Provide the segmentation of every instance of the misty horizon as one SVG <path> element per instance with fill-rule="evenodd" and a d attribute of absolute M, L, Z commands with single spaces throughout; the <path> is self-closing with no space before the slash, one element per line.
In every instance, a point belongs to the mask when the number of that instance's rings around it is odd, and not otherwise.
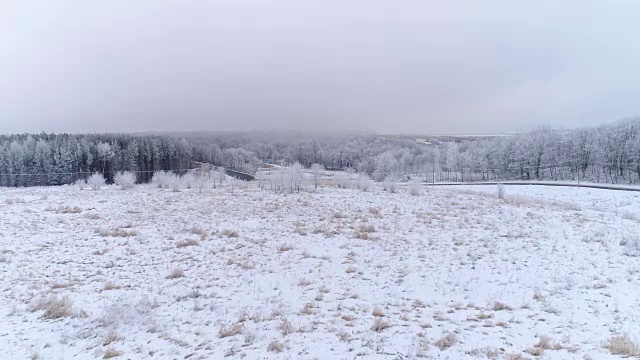
<path fill-rule="evenodd" d="M 64 0 L 44 3 L 11 2 L 0 5 L 0 97 L 0 133 L 49 132 L 87 133 L 96 132 L 257 131 L 290 131 L 369 132 L 379 134 L 497 134 L 529 131 L 543 125 L 569 129 L 603 124 L 640 114 L 640 75 L 635 69 L 640 60 L 640 47 L 633 37 L 640 29 L 634 17 L 640 6 L 619 1 L 606 3 L 530 1 L 516 3 L 494 0 L 480 4 L 464 1 L 442 2 L 326 1 L 316 5 L 283 0 L 267 3 L 252 1 L 224 1 L 190 4 L 156 1 L 129 3 L 78 3 Z"/>

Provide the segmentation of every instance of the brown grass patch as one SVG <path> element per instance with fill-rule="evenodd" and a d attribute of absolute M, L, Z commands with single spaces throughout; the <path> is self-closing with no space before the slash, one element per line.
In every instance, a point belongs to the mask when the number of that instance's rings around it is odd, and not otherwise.
<path fill-rule="evenodd" d="M 636 356 L 640 356 L 640 345 L 636 342 L 627 334 L 623 334 L 610 337 L 607 341 L 603 346 L 610 351 L 611 354 L 616 355 L 621 355 L 627 357 Z"/>
<path fill-rule="evenodd" d="M 198 246 L 199 244 L 200 243 L 196 240 L 192 239 L 185 239 L 187 240 L 183 240 L 176 243 L 176 248 L 183 248 L 193 246 Z"/>
<path fill-rule="evenodd" d="M 457 343 L 458 342 L 458 338 L 456 334 L 452 333 L 448 333 L 438 340 L 434 342 L 434 346 L 438 347 L 440 350 L 444 350 L 451 347 Z"/>
<path fill-rule="evenodd" d="M 168 279 L 174 279 L 184 277 L 184 270 L 180 268 L 175 268 L 175 269 L 165 277 Z"/>

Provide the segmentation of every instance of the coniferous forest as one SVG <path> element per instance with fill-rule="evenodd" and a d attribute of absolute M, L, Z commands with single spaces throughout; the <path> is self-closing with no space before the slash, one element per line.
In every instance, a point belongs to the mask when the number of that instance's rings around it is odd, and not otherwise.
<path fill-rule="evenodd" d="M 103 173 L 108 182 L 112 182 L 114 174 L 119 171 L 130 171 L 136 174 L 137 182 L 148 182 L 155 171 L 164 170 L 183 172 L 195 167 L 194 162 L 204 162 L 247 173 L 254 174 L 261 162 L 288 165 L 299 163 L 306 167 L 316 163 L 329 169 L 342 170 L 349 169 L 372 176 L 374 180 L 418 178 L 428 182 L 452 182 L 518 180 L 550 180 L 587 181 L 603 183 L 640 183 L 640 119 L 628 119 L 597 127 L 563 130 L 541 127 L 526 133 L 497 136 L 446 137 L 412 136 L 382 136 L 369 134 L 331 135 L 256 133 L 211 133 L 159 135 L 97 134 L 76 135 L 64 134 L 25 134 L 0 136 L 0 186 L 36 186 L 70 184 L 95 172 Z"/>

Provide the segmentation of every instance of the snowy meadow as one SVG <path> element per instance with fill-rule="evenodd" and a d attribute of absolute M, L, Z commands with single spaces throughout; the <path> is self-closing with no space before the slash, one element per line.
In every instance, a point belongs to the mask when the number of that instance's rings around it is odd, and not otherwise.
<path fill-rule="evenodd" d="M 281 194 L 261 188 L 260 183 L 227 182 L 221 185 L 195 186 L 191 189 L 138 185 L 122 191 L 119 186 L 98 184 L 99 190 L 75 186 L 20 188 L 0 188 L 0 346 L 6 359 L 213 359 L 224 358 L 269 359 L 537 359 L 611 359 L 640 355 L 640 193 L 592 189 L 507 186 L 501 199 L 495 186 L 416 187 L 408 184 L 367 184 L 366 191 L 324 183 L 296 192 Z"/>

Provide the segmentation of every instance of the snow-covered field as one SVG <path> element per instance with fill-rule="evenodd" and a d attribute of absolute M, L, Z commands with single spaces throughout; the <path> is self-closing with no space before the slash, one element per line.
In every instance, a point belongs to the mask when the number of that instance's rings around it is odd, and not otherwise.
<path fill-rule="evenodd" d="M 640 335 L 640 193 L 617 191 L 529 186 L 508 186 L 506 199 L 497 199 L 495 186 L 426 188 L 420 196 L 412 196 L 402 186 L 397 193 L 329 188 L 286 195 L 259 190 L 247 184 L 242 188 L 173 191 L 142 185 L 124 191 L 110 185 L 97 192 L 72 186 L 0 190 L 0 346 L 2 359 L 86 359 L 114 357 L 118 359 L 216 359 L 224 357 L 254 359 L 409 359 L 421 357 L 443 359 L 528 359 L 618 359 L 605 346 L 609 340 Z"/>

